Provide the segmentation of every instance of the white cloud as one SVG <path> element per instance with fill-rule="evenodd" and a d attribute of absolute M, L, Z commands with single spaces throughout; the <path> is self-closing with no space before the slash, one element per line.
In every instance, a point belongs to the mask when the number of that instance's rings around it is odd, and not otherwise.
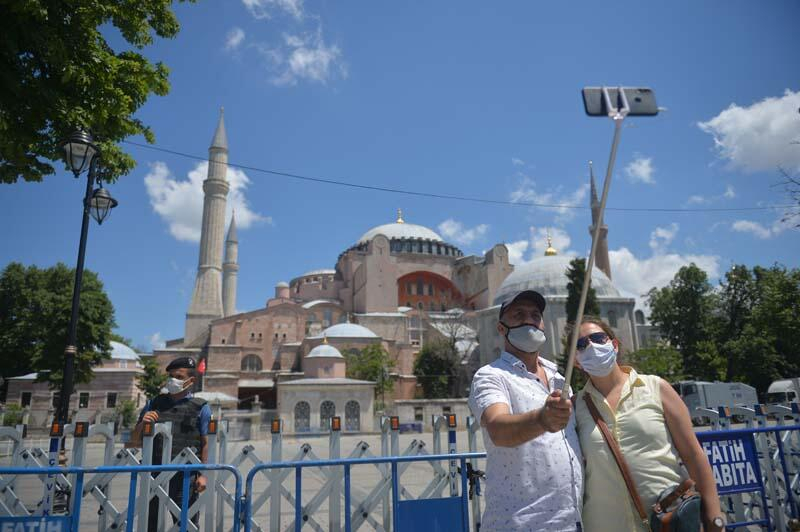
<path fill-rule="evenodd" d="M 636 158 L 625 167 L 625 172 L 630 182 L 635 183 L 655 184 L 655 180 L 653 176 L 655 170 L 652 164 L 652 158 L 636 155 Z"/>
<path fill-rule="evenodd" d="M 698 123 L 699 128 L 714 137 L 715 146 L 719 157 L 729 161 L 732 166 L 751 172 L 766 170 L 774 170 L 779 166 L 794 170 L 800 169 L 800 149 L 791 143 L 800 139 L 800 120 L 798 116 L 800 105 L 800 91 L 796 92 L 787 89 L 782 97 L 769 97 L 747 107 L 743 107 L 733 104 L 708 121 Z"/>
<path fill-rule="evenodd" d="M 509 262 L 514 265 L 517 266 L 530 262 L 535 259 L 544 256 L 544 253 L 548 246 L 548 236 L 550 237 L 553 247 L 559 255 L 570 256 L 570 257 L 578 255 L 574 250 L 570 249 L 571 239 L 568 233 L 563 229 L 559 227 L 541 227 L 531 226 L 529 229 L 529 239 L 516 241 L 505 245 L 509 251 Z"/>
<path fill-rule="evenodd" d="M 736 193 L 734 189 L 731 185 L 727 185 L 726 188 L 725 192 L 723 193 L 723 197 L 727 199 L 732 199 L 736 197 Z"/>
<path fill-rule="evenodd" d="M 156 332 L 148 338 L 149 343 L 151 350 L 158 349 L 163 349 L 166 345 L 166 344 L 160 332 Z"/>
<path fill-rule="evenodd" d="M 589 190 L 589 184 L 582 184 L 572 192 L 564 193 L 561 186 L 545 191 L 537 190 L 536 184 L 532 178 L 523 175 L 518 188 L 510 193 L 510 201 L 516 203 L 529 203 L 559 205 L 558 207 L 541 207 L 544 211 L 556 212 L 556 222 L 564 222 L 573 218 L 578 213 L 575 207 L 583 205 Z"/>
<path fill-rule="evenodd" d="M 300 81 L 305 80 L 325 84 L 329 81 L 338 77 L 347 78 L 347 68 L 342 58 L 342 52 L 337 45 L 325 45 L 321 27 L 314 32 L 299 35 L 285 34 L 283 38 L 283 43 L 280 47 L 274 48 L 260 46 L 259 50 L 270 64 L 270 68 L 276 72 L 270 81 L 277 86 L 294 86 Z"/>
<path fill-rule="evenodd" d="M 207 175 L 208 162 L 200 162 L 188 174 L 186 179 L 176 179 L 164 162 L 156 162 L 150 165 L 150 170 L 143 180 L 152 206 L 155 212 L 168 223 L 170 233 L 177 239 L 182 241 L 199 242 L 200 238 L 204 197 L 202 184 Z M 229 167 L 227 171 L 227 178 L 230 188 L 226 205 L 226 223 L 230 218 L 232 210 L 236 211 L 237 228 L 246 229 L 258 222 L 272 223 L 271 217 L 265 217 L 251 209 L 245 197 L 245 192 L 251 180 L 241 169 Z"/>
<path fill-rule="evenodd" d="M 303 0 L 241 0 L 253 17 L 257 19 L 269 19 L 273 17 L 276 12 L 282 12 L 289 15 L 298 20 L 303 18 Z"/>
<path fill-rule="evenodd" d="M 224 47 L 226 51 L 234 51 L 239 48 L 245 39 L 245 33 L 242 29 L 238 27 L 233 27 L 228 33 L 226 37 L 226 41 Z"/>
<path fill-rule="evenodd" d="M 777 236 L 786 230 L 792 227 L 792 224 L 779 218 L 770 226 L 766 226 L 758 222 L 747 220 L 737 220 L 731 224 L 731 229 L 737 232 L 748 233 L 760 239 L 769 239 Z"/>
<path fill-rule="evenodd" d="M 709 204 L 728 199 L 732 199 L 736 197 L 736 193 L 732 185 L 727 185 L 725 189 L 721 194 L 712 196 L 692 195 L 687 199 L 686 204 L 689 205 L 698 205 Z"/>
<path fill-rule="evenodd" d="M 438 229 L 445 239 L 463 245 L 469 245 L 485 236 L 489 227 L 487 224 L 480 224 L 467 230 L 462 223 L 450 218 L 438 225 Z"/>
<path fill-rule="evenodd" d="M 705 197 L 701 195 L 691 195 L 687 200 L 687 204 L 694 205 L 702 204 L 707 203 L 710 201 Z"/>
<path fill-rule="evenodd" d="M 637 300 L 636 307 L 647 311 L 646 295 L 652 287 L 660 288 L 667 285 L 681 267 L 693 263 L 705 271 L 712 280 L 718 278 L 720 274 L 719 262 L 720 258 L 714 255 L 685 254 L 658 252 L 647 258 L 637 258 L 626 246 L 616 250 L 611 250 L 609 254 L 614 285 L 621 291 L 632 295 Z"/>
<path fill-rule="evenodd" d="M 512 158 L 511 161 L 514 166 L 522 166 L 526 163 L 524 161 L 518 158 Z"/>
<path fill-rule="evenodd" d="M 523 257 L 529 246 L 529 240 L 520 240 L 511 243 L 507 243 L 506 245 L 509 255 L 509 263 L 513 265 L 521 265 L 528 261 Z"/>
<path fill-rule="evenodd" d="M 657 227 L 651 232 L 649 244 L 650 248 L 655 252 L 659 252 L 665 250 L 673 241 L 679 229 L 678 224 L 674 222 L 667 227 Z"/>

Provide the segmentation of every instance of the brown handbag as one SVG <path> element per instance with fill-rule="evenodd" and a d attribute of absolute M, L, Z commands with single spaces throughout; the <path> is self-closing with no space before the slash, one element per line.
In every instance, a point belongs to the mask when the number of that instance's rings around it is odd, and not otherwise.
<path fill-rule="evenodd" d="M 648 516 L 620 448 L 616 440 L 611 433 L 605 421 L 597 409 L 589 393 L 583 393 L 584 399 L 591 415 L 602 434 L 618 466 L 631 498 L 642 523 L 648 530 L 668 532 L 673 529 L 682 530 L 700 530 L 699 510 L 700 506 L 700 498 L 695 489 L 695 482 L 688 478 L 671 490 L 666 490 L 652 507 L 652 514 Z M 677 519 L 683 522 L 677 523 L 672 522 Z"/>

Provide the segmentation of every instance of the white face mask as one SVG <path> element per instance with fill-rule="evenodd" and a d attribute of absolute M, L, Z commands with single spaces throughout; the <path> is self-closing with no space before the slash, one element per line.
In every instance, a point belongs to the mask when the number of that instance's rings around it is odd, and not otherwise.
<path fill-rule="evenodd" d="M 186 389 L 188 379 L 182 380 L 176 378 L 170 377 L 167 381 L 164 388 L 161 390 L 173 395 L 180 393 Z"/>
<path fill-rule="evenodd" d="M 595 344 L 591 342 L 585 349 L 577 354 L 577 359 L 581 366 L 589 375 L 601 377 L 608 375 L 612 370 L 616 362 L 617 355 L 617 351 L 614 347 L 613 343 L 610 339 L 606 344 Z"/>
<path fill-rule="evenodd" d="M 532 325 L 522 325 L 515 327 L 507 327 L 506 339 L 514 347 L 525 353 L 534 353 L 538 351 L 541 346 L 545 343 L 547 339 L 543 331 Z"/>

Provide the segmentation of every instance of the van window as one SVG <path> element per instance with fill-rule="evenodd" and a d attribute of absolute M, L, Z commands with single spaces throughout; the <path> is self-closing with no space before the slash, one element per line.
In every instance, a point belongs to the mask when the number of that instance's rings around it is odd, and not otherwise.
<path fill-rule="evenodd" d="M 696 394 L 697 392 L 697 386 L 694 384 L 687 384 L 683 386 L 683 395 L 689 395 Z"/>

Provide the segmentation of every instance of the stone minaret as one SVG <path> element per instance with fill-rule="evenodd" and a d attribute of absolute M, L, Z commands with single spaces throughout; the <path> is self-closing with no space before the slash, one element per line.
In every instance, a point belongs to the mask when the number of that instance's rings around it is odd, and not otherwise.
<path fill-rule="evenodd" d="M 609 279 L 611 279 L 611 272 L 607 239 L 608 227 L 604 223 L 600 228 L 599 239 L 597 246 L 595 258 L 595 266 L 606 274 Z M 591 202 L 592 224 L 589 228 L 590 236 L 593 237 L 595 228 L 600 218 L 600 201 L 598 197 L 593 170 L 592 163 L 590 160 L 589 164 L 591 188 Z"/>
<path fill-rule="evenodd" d="M 237 280 L 239 267 L 238 262 L 238 241 L 236 229 L 235 213 L 232 213 L 225 244 L 225 259 L 223 265 L 222 294 L 224 316 L 230 316 L 236 312 L 236 304 Z"/>
<path fill-rule="evenodd" d="M 184 343 L 190 343 L 207 330 L 210 321 L 223 316 L 222 291 L 222 260 L 226 202 L 229 185 L 226 179 L 228 151 L 223 115 L 221 110 L 218 124 L 209 151 L 209 163 L 207 179 L 203 183 L 204 201 L 197 277 L 190 305 L 186 317 Z"/>

